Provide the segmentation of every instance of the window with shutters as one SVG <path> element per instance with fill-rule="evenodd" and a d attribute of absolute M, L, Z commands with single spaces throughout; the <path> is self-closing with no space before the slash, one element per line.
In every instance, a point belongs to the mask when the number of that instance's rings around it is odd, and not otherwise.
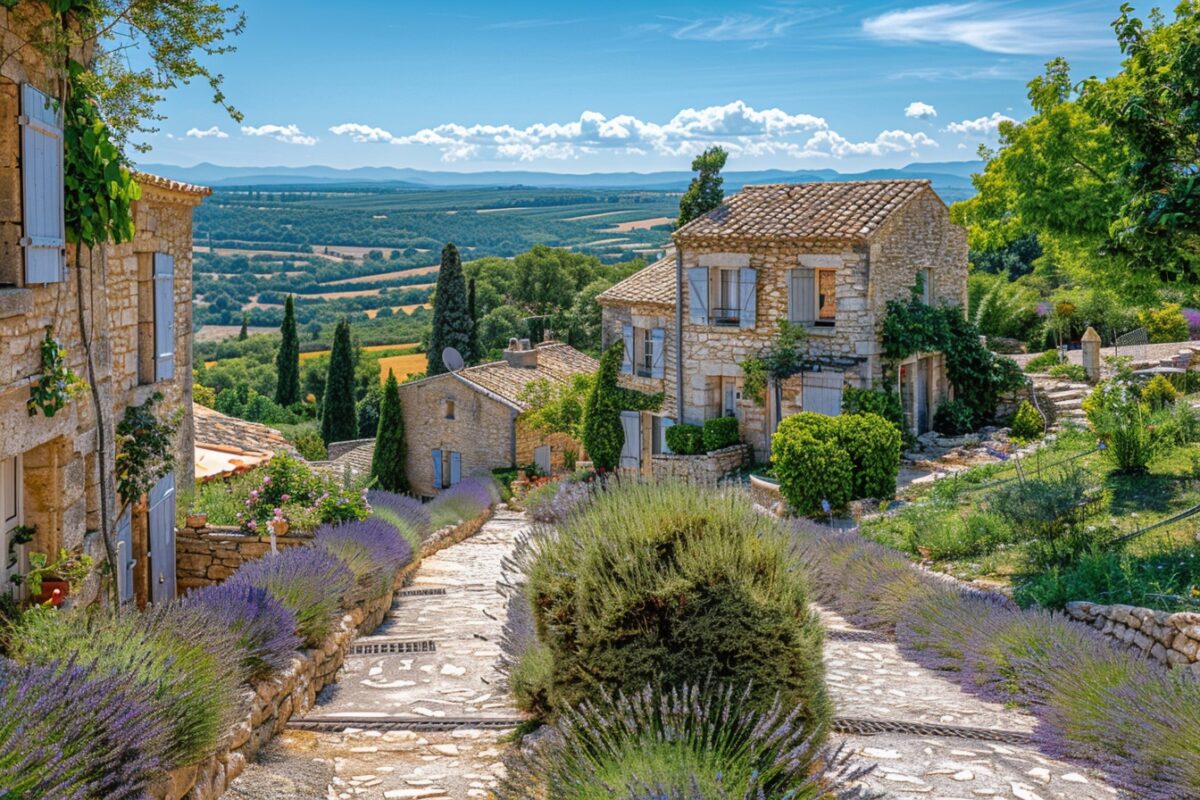
<path fill-rule="evenodd" d="M 790 271 L 788 313 L 790 322 L 807 326 L 833 327 L 836 322 L 836 294 L 837 270 L 833 268 L 816 268 L 800 267 Z"/>
<path fill-rule="evenodd" d="M 739 269 L 712 269 L 710 296 L 712 300 L 710 314 L 713 325 L 736 325 L 740 324 L 741 307 L 739 287 Z"/>
<path fill-rule="evenodd" d="M 622 363 L 622 373 L 657 379 L 664 377 L 664 351 L 665 333 L 663 328 L 643 328 L 627 324 L 622 327 L 625 350 Z"/>
<path fill-rule="evenodd" d="M 65 224 L 62 115 L 57 101 L 27 83 L 21 86 L 21 165 L 23 234 L 20 241 L 24 259 L 24 281 L 25 285 L 42 284 L 61 281 L 65 270 Z"/>
<path fill-rule="evenodd" d="M 815 269 L 817 309 L 816 309 L 815 324 L 819 326 L 834 326 L 836 318 L 836 292 L 837 272 L 833 269 Z"/>
<path fill-rule="evenodd" d="M 137 257 L 138 270 L 137 283 L 137 312 L 138 316 L 137 339 L 137 365 L 138 383 L 142 385 L 155 383 L 156 358 L 155 337 L 155 290 L 153 260 L 153 253 L 140 253 Z"/>

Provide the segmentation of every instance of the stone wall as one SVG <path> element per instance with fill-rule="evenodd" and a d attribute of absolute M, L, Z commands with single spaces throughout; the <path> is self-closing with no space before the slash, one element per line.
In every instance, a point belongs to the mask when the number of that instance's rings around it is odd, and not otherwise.
<path fill-rule="evenodd" d="M 623 339 L 623 326 L 627 324 L 646 330 L 660 328 L 664 331 L 663 366 L 664 377 L 659 379 L 640 376 L 635 374 L 622 374 L 619 379 L 622 385 L 628 388 L 651 394 L 662 392 L 665 396 L 661 411 L 674 419 L 677 413 L 677 387 L 676 376 L 677 355 L 675 331 L 675 312 L 673 307 L 646 303 L 627 305 L 617 305 L 605 303 L 602 308 L 602 345 L 606 347 Z"/>
<path fill-rule="evenodd" d="M 654 478 L 683 480 L 691 483 L 716 484 L 722 478 L 753 460 L 753 450 L 749 444 L 738 444 L 700 455 L 655 454 L 651 457 L 652 473 Z"/>
<path fill-rule="evenodd" d="M 247 561 L 259 559 L 270 551 L 270 536 L 244 535 L 238 527 L 195 525 L 196 519 L 189 519 L 187 526 L 177 529 L 176 548 L 176 571 L 178 592 L 182 594 L 192 589 L 222 582 Z M 313 543 L 312 534 L 290 534 L 276 538 L 279 548 Z"/>
<path fill-rule="evenodd" d="M 1090 625 L 1106 637 L 1155 660 L 1173 667 L 1186 667 L 1200 676 L 1200 613 L 1190 612 L 1171 613 L 1118 604 L 1104 605 L 1081 601 L 1066 604 L 1066 612 L 1071 618 Z"/>
<path fill-rule="evenodd" d="M 527 426 L 518 418 L 516 428 L 515 464 L 520 465 L 535 463 L 534 451 L 539 447 L 548 445 L 550 449 L 550 463 L 552 471 L 564 469 L 564 453 L 569 449 L 574 451 L 578 461 L 586 460 L 586 453 L 581 442 L 564 433 L 559 432 L 544 434 Z"/>
<path fill-rule="evenodd" d="M 205 761 L 168 772 L 148 793 L 148 797 L 157 800 L 216 800 L 241 773 L 247 764 L 266 743 L 284 730 L 292 717 L 302 715 L 312 707 L 320 690 L 334 682 L 356 636 L 369 633 L 381 624 L 392 604 L 395 590 L 403 586 L 419 566 L 420 560 L 477 532 L 490 515 L 490 509 L 474 519 L 440 530 L 423 543 L 419 557 L 398 573 L 391 592 L 348 611 L 334 630 L 319 647 L 298 651 L 287 670 L 268 679 L 249 686 L 244 696 L 246 715 L 235 727 L 225 748 Z"/>

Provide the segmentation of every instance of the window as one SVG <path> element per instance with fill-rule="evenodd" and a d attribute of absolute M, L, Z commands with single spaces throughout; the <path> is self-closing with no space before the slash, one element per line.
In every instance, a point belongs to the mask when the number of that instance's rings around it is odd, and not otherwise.
<path fill-rule="evenodd" d="M 741 391 L 737 383 L 737 378 L 723 377 L 721 380 L 721 394 L 722 398 L 721 409 L 721 415 L 727 417 L 740 417 L 738 404 L 741 399 Z"/>
<path fill-rule="evenodd" d="M 821 326 L 831 326 L 835 324 L 836 312 L 836 290 L 837 272 L 833 269 L 815 269 L 817 308 L 816 309 L 815 324 Z"/>
<path fill-rule="evenodd" d="M 433 485 L 435 489 L 444 489 L 461 482 L 461 452 L 438 449 L 432 451 L 433 469 Z"/>
<path fill-rule="evenodd" d="M 920 281 L 921 295 L 922 302 L 927 305 L 931 305 L 933 297 L 933 283 L 932 270 L 928 269 L 922 269 L 918 271 L 918 276 Z"/>
<path fill-rule="evenodd" d="M 451 399 L 446 399 L 444 402 L 444 418 L 447 420 L 455 420 L 455 400 Z"/>
<path fill-rule="evenodd" d="M 621 371 L 624 374 L 635 374 L 640 377 L 659 379 L 664 378 L 664 352 L 665 332 L 663 328 L 648 328 L 636 327 L 630 324 L 624 324 L 623 329 L 624 352 Z"/>
<path fill-rule="evenodd" d="M 24 572 L 24 566 L 21 549 L 14 542 L 15 531 L 22 525 L 22 465 L 20 455 L 0 461 L 0 554 L 3 558 L 0 571 L 0 592 L 16 591 L 16 585 L 9 580 L 10 576 Z"/>
<path fill-rule="evenodd" d="M 655 358 L 655 351 L 654 344 L 650 336 L 650 331 L 643 329 L 638 329 L 641 339 L 639 350 L 638 371 L 639 376 L 649 377 L 653 369 Z"/>
<path fill-rule="evenodd" d="M 712 309 L 713 324 L 720 325 L 735 325 L 739 323 L 741 310 L 739 288 L 739 271 L 735 269 L 715 269 L 712 276 L 714 301 Z"/>

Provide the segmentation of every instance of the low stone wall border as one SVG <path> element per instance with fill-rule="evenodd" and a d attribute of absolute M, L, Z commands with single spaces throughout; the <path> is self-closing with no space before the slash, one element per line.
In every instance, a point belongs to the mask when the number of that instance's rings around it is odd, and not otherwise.
<path fill-rule="evenodd" d="M 1192 612 L 1172 613 L 1120 604 L 1105 605 L 1082 601 L 1067 603 L 1066 612 L 1070 618 L 1095 628 L 1103 636 L 1133 651 L 1171 667 L 1185 668 L 1200 676 L 1200 613 Z"/>
<path fill-rule="evenodd" d="M 312 707 L 320 690 L 333 683 L 356 636 L 370 633 L 382 623 L 393 602 L 395 591 L 407 584 L 424 559 L 443 549 L 473 536 L 491 516 L 492 508 L 474 518 L 439 530 L 423 542 L 416 558 L 398 572 L 391 592 L 347 611 L 335 629 L 319 647 L 298 651 L 287 670 L 247 687 L 243 700 L 247 710 L 245 718 L 235 726 L 224 749 L 203 761 L 168 772 L 146 795 L 154 800 L 215 800 L 228 788 L 258 751 L 276 735 L 282 732 L 291 718 L 304 713 Z M 302 543 L 298 536 L 292 543 Z"/>

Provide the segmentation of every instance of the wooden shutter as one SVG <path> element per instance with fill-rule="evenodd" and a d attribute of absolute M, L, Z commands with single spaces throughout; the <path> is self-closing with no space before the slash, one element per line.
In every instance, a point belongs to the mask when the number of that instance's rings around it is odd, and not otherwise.
<path fill-rule="evenodd" d="M 450 454 L 450 486 L 454 486 L 461 481 L 461 453 L 452 451 Z"/>
<path fill-rule="evenodd" d="M 756 325 L 756 269 L 749 267 L 739 268 L 739 327 L 743 329 L 753 329 Z"/>
<path fill-rule="evenodd" d="M 652 361 L 651 378 L 662 379 L 664 376 L 664 347 L 665 333 L 663 328 L 654 328 L 650 332 L 652 351 Z"/>
<path fill-rule="evenodd" d="M 22 180 L 22 200 L 23 236 L 20 242 L 24 250 L 25 284 L 43 284 L 62 280 L 65 269 L 65 223 L 62 115 L 56 101 L 28 84 L 21 86 Z"/>
<path fill-rule="evenodd" d="M 691 324 L 708 324 L 709 292 L 709 270 L 705 267 L 688 268 L 689 317 Z"/>
<path fill-rule="evenodd" d="M 120 602 L 124 603 L 134 600 L 133 571 L 136 561 L 133 557 L 133 545 L 130 509 L 126 509 L 125 513 L 117 521 L 117 563 L 115 567 Z"/>
<path fill-rule="evenodd" d="M 154 256 L 154 321 L 155 343 L 155 381 L 174 378 L 175 322 L 174 279 L 174 260 L 172 255 L 157 252 Z"/>
<path fill-rule="evenodd" d="M 811 325 L 815 320 L 815 274 L 813 269 L 802 267 L 789 270 L 789 321 L 800 324 Z"/>
<path fill-rule="evenodd" d="M 148 506 L 149 550 L 151 585 L 151 601 L 157 604 L 175 599 L 175 535 L 174 528 L 176 499 L 174 473 L 168 473 L 149 491 Z"/>
<path fill-rule="evenodd" d="M 442 452 L 441 450 L 436 449 L 432 451 L 433 467 L 433 476 L 432 485 L 435 490 L 444 488 Z"/>
<path fill-rule="evenodd" d="M 632 374 L 633 370 L 634 346 L 634 330 L 632 324 L 623 324 L 622 329 L 624 348 L 621 370 L 621 374 Z"/>
<path fill-rule="evenodd" d="M 802 396 L 802 407 L 804 411 L 809 411 L 830 416 L 838 416 L 841 411 L 842 391 L 844 379 L 843 372 L 830 372 L 803 373 Z"/>

